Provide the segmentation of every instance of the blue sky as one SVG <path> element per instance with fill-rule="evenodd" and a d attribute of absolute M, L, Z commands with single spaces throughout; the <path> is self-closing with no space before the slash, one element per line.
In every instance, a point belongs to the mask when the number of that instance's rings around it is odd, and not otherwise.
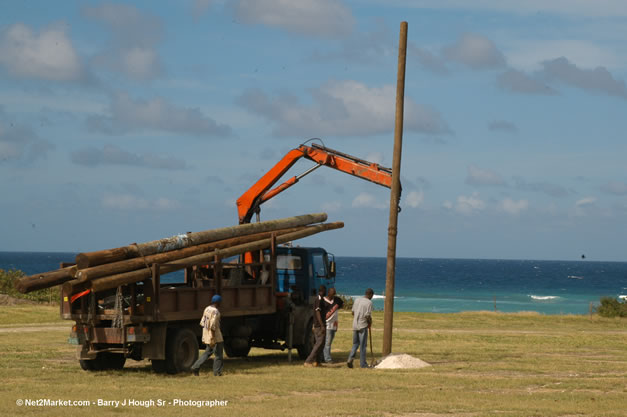
<path fill-rule="evenodd" d="M 409 37 L 402 178 L 403 192 L 398 245 L 399 256 L 537 259 L 577 259 L 582 253 L 592 260 L 626 260 L 627 246 L 627 172 L 625 168 L 627 115 L 627 2 L 615 0 L 496 1 L 427 0 L 355 1 L 324 0 L 192 0 L 176 2 L 7 1 L 0 19 L 0 251 L 82 251 L 102 249 L 237 223 L 235 200 L 288 151 L 311 137 L 321 137 L 327 146 L 391 167 L 392 161 L 394 106 L 399 22 L 409 21 Z M 310 238 L 301 244 L 324 246 L 337 255 L 386 256 L 389 191 L 323 167 L 262 208 L 263 220 L 325 210 L 331 220 L 345 221 L 345 228 Z M 312 165 L 302 160 L 290 171 L 294 176 Z"/>

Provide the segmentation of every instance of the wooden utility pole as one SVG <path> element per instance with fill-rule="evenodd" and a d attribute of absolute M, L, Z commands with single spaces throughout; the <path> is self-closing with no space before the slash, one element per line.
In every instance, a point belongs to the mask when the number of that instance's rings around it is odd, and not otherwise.
<path fill-rule="evenodd" d="M 390 200 L 390 213 L 389 218 L 385 297 L 384 312 L 384 329 L 382 354 L 385 356 L 391 354 L 392 344 L 393 316 L 394 307 L 395 279 L 396 244 L 400 194 L 401 194 L 400 175 L 402 147 L 405 78 L 406 56 L 408 23 L 403 21 L 400 25 L 396 102 L 395 127 L 391 191 Z"/>

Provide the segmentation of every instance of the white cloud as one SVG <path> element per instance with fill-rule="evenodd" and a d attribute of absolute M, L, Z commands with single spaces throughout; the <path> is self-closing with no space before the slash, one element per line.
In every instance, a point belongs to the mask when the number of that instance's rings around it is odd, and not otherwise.
<path fill-rule="evenodd" d="M 600 65 L 610 68 L 623 67 L 626 63 L 625 58 L 608 48 L 587 40 L 565 39 L 549 40 L 551 39 L 533 40 L 522 40 L 517 39 L 509 41 L 504 40 L 505 46 L 507 53 L 507 60 L 512 67 L 527 71 L 540 70 L 542 62 L 556 58 L 558 56 L 566 56 L 572 61 L 583 67 L 594 67 Z"/>
<path fill-rule="evenodd" d="M 383 162 L 385 158 L 384 154 L 381 152 L 372 152 L 367 155 L 366 154 L 365 160 L 374 163 L 381 165 Z"/>
<path fill-rule="evenodd" d="M 502 89 L 520 93 L 531 94 L 535 94 L 554 95 L 558 93 L 555 90 L 542 82 L 532 77 L 521 71 L 513 69 L 509 69 L 500 75 L 497 80 L 498 84 Z"/>
<path fill-rule="evenodd" d="M 49 151 L 55 148 L 53 144 L 38 137 L 33 130 L 29 127 L 13 121 L 7 118 L 0 107 L 0 163 L 14 161 L 32 161 L 46 156 Z"/>
<path fill-rule="evenodd" d="M 466 33 L 459 38 L 455 43 L 443 49 L 443 56 L 451 60 L 458 62 L 476 70 L 496 68 L 505 66 L 505 58 L 495 45 L 491 40 L 481 35 L 472 33 Z"/>
<path fill-rule="evenodd" d="M 476 192 L 469 196 L 459 195 L 455 206 L 455 210 L 460 213 L 465 215 L 469 215 L 482 210 L 486 209 L 486 204 L 479 196 Z"/>
<path fill-rule="evenodd" d="M 443 75 L 447 74 L 449 72 L 444 59 L 440 56 L 435 54 L 427 49 L 417 46 L 414 42 L 408 41 L 408 57 L 417 59 L 419 64 L 425 69 L 433 73 Z"/>
<path fill-rule="evenodd" d="M 160 64 L 157 52 L 154 49 L 136 46 L 135 47 L 131 47 L 120 52 L 119 56 L 122 67 L 127 74 L 136 79 L 151 78 L 160 72 Z"/>
<path fill-rule="evenodd" d="M 517 201 L 510 198 L 504 198 L 499 204 L 499 209 L 509 214 L 513 215 L 517 215 L 529 208 L 529 204 L 527 200 L 523 199 Z"/>
<path fill-rule="evenodd" d="M 601 186 L 601 190 L 604 192 L 611 194 L 618 195 L 627 195 L 627 183 L 620 182 L 616 181 L 611 181 Z"/>
<path fill-rule="evenodd" d="M 326 38 L 339 38 L 350 34 L 354 23 L 354 19 L 349 9 L 338 0 L 234 0 L 233 7 L 237 18 L 245 23 L 256 24 L 278 27 L 293 33 Z"/>
<path fill-rule="evenodd" d="M 4 66 L 11 75 L 21 78 L 32 78 L 53 81 L 74 81 L 84 79 L 85 73 L 81 61 L 70 40 L 67 36 L 63 25 L 55 25 L 43 30 L 38 34 L 29 27 L 21 23 L 16 23 L 4 30 L 0 37 L 0 65 Z"/>
<path fill-rule="evenodd" d="M 465 182 L 470 185 L 481 186 L 485 185 L 490 186 L 502 186 L 506 184 L 501 175 L 493 171 L 487 169 L 483 169 L 478 167 L 474 165 L 470 165 L 468 168 L 468 172 L 467 177 Z"/>
<path fill-rule="evenodd" d="M 218 123 L 195 108 L 189 108 L 179 107 L 160 97 L 147 100 L 139 99 L 134 99 L 124 92 L 114 94 L 111 98 L 108 116 L 94 115 L 88 117 L 87 123 L 90 130 L 111 134 L 122 134 L 133 131 L 156 130 L 183 133 L 200 136 L 231 136 L 231 130 L 230 126 Z"/>
<path fill-rule="evenodd" d="M 548 78 L 558 80 L 563 82 L 583 89 L 597 91 L 627 99 L 627 87 L 623 80 L 615 79 L 609 71 L 604 67 L 597 67 L 593 69 L 583 69 L 572 63 L 564 57 L 561 57 L 556 59 L 543 62 L 543 72 Z"/>
<path fill-rule="evenodd" d="M 185 169 L 187 166 L 185 161 L 171 156 L 160 156 L 150 153 L 135 154 L 124 150 L 114 145 L 105 145 L 102 150 L 94 147 L 85 148 L 71 153 L 71 159 L 74 163 L 85 166 L 112 165 L 122 165 L 142 167 L 148 168 L 172 170 Z"/>
<path fill-rule="evenodd" d="M 577 201 L 575 204 L 576 207 L 584 207 L 593 205 L 597 200 L 597 198 L 595 197 L 586 197 Z"/>
<path fill-rule="evenodd" d="M 104 67 L 124 74 L 135 79 L 154 79 L 163 73 L 161 61 L 156 48 L 163 40 L 163 23 L 158 17 L 141 11 L 134 6 L 124 4 L 105 3 L 92 7 L 83 7 L 82 14 L 87 17 L 103 23 L 110 29 L 111 39 L 105 51 L 97 55 L 94 59 L 94 64 L 99 67 Z"/>
<path fill-rule="evenodd" d="M 597 198 L 595 197 L 586 197 L 576 201 L 575 206 L 574 212 L 576 216 L 584 216 L 588 214 L 596 208 L 596 204 Z"/>
<path fill-rule="evenodd" d="M 177 201 L 161 197 L 154 200 L 150 200 L 132 195 L 133 194 L 109 194 L 102 197 L 102 205 L 106 208 L 121 210 L 152 210 L 167 211 L 177 209 L 181 207 Z"/>
<path fill-rule="evenodd" d="M 514 187 L 519 190 L 533 192 L 545 193 L 546 194 L 553 197 L 563 197 L 567 196 L 574 191 L 568 189 L 562 186 L 555 184 L 543 181 L 539 182 L 528 182 L 520 177 L 514 177 Z"/>
<path fill-rule="evenodd" d="M 355 62 L 362 64 L 367 63 L 374 64 L 378 64 L 392 56 L 396 53 L 392 32 L 382 19 L 376 19 L 373 24 L 374 26 L 372 30 L 363 32 L 354 32 L 340 41 L 337 49 L 329 51 L 315 51 L 312 57 L 313 62 L 319 62 L 322 60 L 338 60 Z"/>
<path fill-rule="evenodd" d="M 452 202 L 448 201 L 444 201 L 442 205 L 444 208 L 449 210 L 453 208 L 454 206 Z"/>
<path fill-rule="evenodd" d="M 357 208 L 363 207 L 367 208 L 371 208 L 382 209 L 387 207 L 388 203 L 377 198 L 371 194 L 363 192 L 354 198 L 352 203 L 352 207 Z"/>
<path fill-rule="evenodd" d="M 509 12 L 523 14 L 551 13 L 572 16 L 593 17 L 627 17 L 627 4 L 622 0 L 553 0 L 549 1 L 543 0 L 475 0 L 471 1 L 465 0 L 386 0 L 382 2 L 387 6 L 412 7 L 417 8 L 436 9 L 483 10 L 495 12 Z"/>
<path fill-rule="evenodd" d="M 420 206 L 421 206 L 424 201 L 424 195 L 423 191 L 419 190 L 421 191 L 410 191 L 404 199 L 407 204 L 410 208 L 416 208 Z"/>
<path fill-rule="evenodd" d="M 372 135 L 392 132 L 394 125 L 396 88 L 392 85 L 385 85 L 381 87 L 371 87 L 355 81 L 330 81 L 317 89 L 310 91 L 314 102 L 310 105 L 301 104 L 298 98 L 284 93 L 272 98 L 259 89 L 248 89 L 238 100 L 239 104 L 251 112 L 264 117 L 276 124 L 274 134 L 278 136 L 297 136 L 304 137 L 314 130 L 321 135 L 356 136 Z M 415 102 L 411 98 L 405 97 L 405 111 L 404 130 L 432 134 L 441 134 L 450 133 L 450 129 L 437 112 L 429 107 Z"/>

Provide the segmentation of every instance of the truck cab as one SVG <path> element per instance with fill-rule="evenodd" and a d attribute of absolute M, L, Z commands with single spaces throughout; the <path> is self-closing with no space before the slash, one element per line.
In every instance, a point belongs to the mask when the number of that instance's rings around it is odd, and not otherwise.
<path fill-rule="evenodd" d="M 276 272 L 277 272 L 276 289 L 277 293 L 281 294 L 289 293 L 293 301 L 299 304 L 313 305 L 313 298 L 317 295 L 320 285 L 324 285 L 327 289 L 333 287 L 335 283 L 335 265 L 334 256 L 322 248 L 317 248 L 280 246 L 277 249 Z"/>
<path fill-rule="evenodd" d="M 276 246 L 275 251 L 275 268 L 274 293 L 276 297 L 276 313 L 270 314 L 233 318 L 225 317 L 222 324 L 225 341 L 225 350 L 229 357 L 246 356 L 251 347 L 283 350 L 292 346 L 296 348 L 301 359 L 306 359 L 314 343 L 312 328 L 313 324 L 313 305 L 321 284 L 328 288 L 334 287 L 336 266 L 333 255 L 322 248 L 312 247 Z M 267 251 L 264 255 L 264 262 L 271 262 L 271 253 Z M 239 335 L 247 335 L 244 339 Z"/>

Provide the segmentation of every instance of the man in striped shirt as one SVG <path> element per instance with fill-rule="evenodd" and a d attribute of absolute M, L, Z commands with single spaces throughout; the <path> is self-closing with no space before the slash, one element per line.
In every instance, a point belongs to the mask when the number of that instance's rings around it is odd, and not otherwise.
<path fill-rule="evenodd" d="M 338 327 L 338 310 L 343 307 L 343 303 L 342 299 L 336 296 L 336 291 L 333 287 L 328 290 L 327 296 L 323 298 L 326 305 L 326 334 L 325 343 L 323 351 L 325 363 L 332 363 L 331 350 L 331 346 Z"/>

